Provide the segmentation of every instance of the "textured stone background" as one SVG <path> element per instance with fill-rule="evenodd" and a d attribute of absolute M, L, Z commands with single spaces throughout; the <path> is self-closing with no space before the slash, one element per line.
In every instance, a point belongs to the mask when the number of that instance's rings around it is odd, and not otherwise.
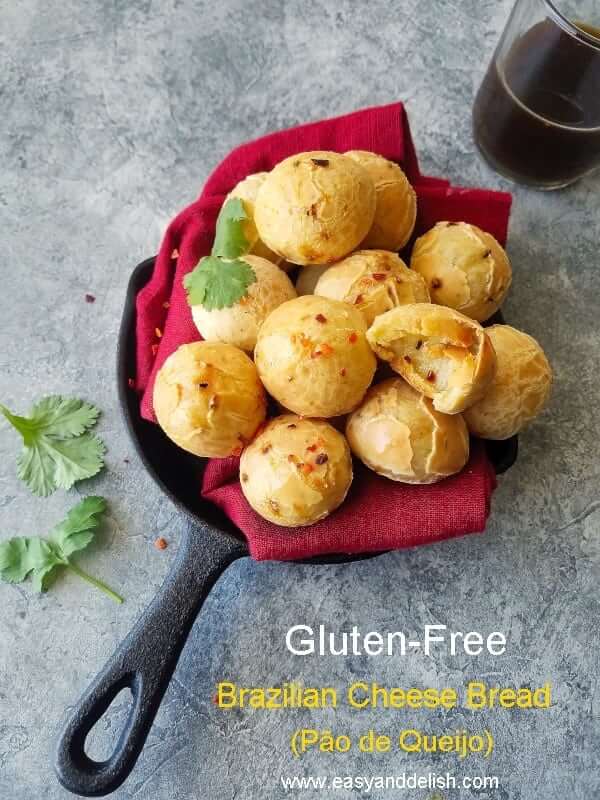
<path fill-rule="evenodd" d="M 266 2 L 175 0 L 105 0 L 52 2 L 0 0 L 0 142 L 0 220 L 3 252 L 0 300 L 0 401 L 22 412 L 41 393 L 63 392 L 87 396 L 105 410 L 99 430 L 109 446 L 107 472 L 77 492 L 103 492 L 112 502 L 108 534 L 83 564 L 123 591 L 128 600 L 121 609 L 69 576 L 44 597 L 33 595 L 29 586 L 0 586 L 0 797 L 23 800 L 67 798 L 50 769 L 50 751 L 67 711 L 155 593 L 173 557 L 182 523 L 133 456 L 118 412 L 114 376 L 115 341 L 128 274 L 138 261 L 155 252 L 168 218 L 197 194 L 211 168 L 238 142 L 280 127 L 399 98 L 406 100 L 423 168 L 466 185 L 508 186 L 476 156 L 470 133 L 471 101 L 509 10 L 510 0 L 413 0 Z M 524 437 L 519 463 L 501 482 L 487 534 L 339 568 L 238 563 L 220 580 L 199 619 L 136 770 L 116 795 L 117 800 L 240 800 L 283 797 L 279 774 L 395 773 L 408 769 L 498 774 L 503 788 L 490 793 L 449 792 L 447 797 L 504 800 L 591 800 L 600 790 L 598 758 L 600 705 L 598 629 L 600 424 L 596 407 L 600 390 L 598 312 L 599 176 L 551 196 L 516 188 L 510 247 L 516 278 L 505 316 L 541 340 L 556 369 L 553 405 Z M 458 685 L 475 675 L 515 685 L 554 681 L 557 704 L 547 713 L 446 714 L 352 713 L 287 716 L 274 713 L 217 713 L 210 701 L 214 683 L 223 677 L 258 684 L 288 679 L 340 685 L 364 676 L 390 685 Z M 427 622 L 443 622 L 456 629 L 506 630 L 509 653 L 502 658 L 298 659 L 284 652 L 283 637 L 288 625 L 300 622 L 415 631 Z M 375 724 L 388 732 L 407 722 L 435 730 L 490 726 L 499 746 L 488 763 L 476 757 L 457 766 L 452 757 L 310 757 L 294 763 L 284 745 L 293 725 L 308 721 L 356 733 Z M 46 501 L 31 497 L 15 478 L 16 436 L 3 425 L 0 430 L 0 537 L 45 532 L 77 498 L 59 492 Z M 113 707 L 94 738 L 94 753 L 107 753 L 127 709 L 124 700 Z M 159 533 L 172 543 L 163 554 L 151 545 Z M 430 792 L 412 791 L 405 796 L 425 800 Z M 88 290 L 98 297 L 94 306 L 83 302 Z"/>

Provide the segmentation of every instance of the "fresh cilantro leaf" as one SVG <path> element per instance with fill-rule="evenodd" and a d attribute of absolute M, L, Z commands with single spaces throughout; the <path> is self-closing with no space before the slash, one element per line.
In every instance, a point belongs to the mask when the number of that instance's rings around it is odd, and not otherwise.
<path fill-rule="evenodd" d="M 43 451 L 43 446 L 36 442 L 24 446 L 17 460 L 17 475 L 30 489 L 35 495 L 45 497 L 51 494 L 57 487 L 54 479 L 55 465 L 53 460 L 46 457 Z"/>
<path fill-rule="evenodd" d="M 190 306 L 203 305 L 208 311 L 232 306 L 246 294 L 249 285 L 256 281 L 256 275 L 250 266 L 240 257 L 248 252 L 250 245 L 244 233 L 244 224 L 248 217 L 240 198 L 232 198 L 222 206 L 216 224 L 216 233 L 211 255 L 201 259 L 193 271 L 184 277 L 184 284 Z"/>
<path fill-rule="evenodd" d="M 28 417 L 17 416 L 0 404 L 0 411 L 8 421 L 22 435 L 24 447 L 18 459 L 18 475 L 36 495 L 47 496 L 60 487 L 68 489 L 77 481 L 91 477 L 99 472 L 103 465 L 104 445 L 97 437 L 86 431 L 97 422 L 99 411 L 94 406 L 76 398 L 66 398 L 59 396 L 50 396 L 44 398 L 34 405 Z"/>
<path fill-rule="evenodd" d="M 28 540 L 28 552 L 29 562 L 32 568 L 31 575 L 34 589 L 39 592 L 44 591 L 50 580 L 54 569 L 59 566 L 68 566 L 68 561 L 61 557 L 60 553 L 45 540 L 37 537 L 33 537 Z"/>
<path fill-rule="evenodd" d="M 87 433 L 76 438 L 63 440 L 48 439 L 44 444 L 47 453 L 55 461 L 55 470 L 54 477 L 56 485 L 61 488 L 68 489 L 77 481 L 89 478 L 97 474 L 104 464 L 103 457 L 105 453 L 105 446 L 99 438 Z"/>
<path fill-rule="evenodd" d="M 63 438 L 80 436 L 97 422 L 100 411 L 92 405 L 76 398 L 66 398 L 58 396 L 49 396 L 42 399 L 33 406 L 30 416 L 35 418 L 38 428 L 42 429 L 46 434 Z"/>
<path fill-rule="evenodd" d="M 235 259 L 247 253 L 251 245 L 245 237 L 244 228 L 244 222 L 249 219 L 240 198 L 232 198 L 223 205 L 217 219 L 215 237 L 211 255 L 227 259 Z"/>
<path fill-rule="evenodd" d="M 17 537 L 0 544 L 0 578 L 6 582 L 15 583 L 19 583 L 25 580 L 32 568 L 29 564 L 28 557 L 28 540 L 23 537 Z"/>
<path fill-rule="evenodd" d="M 24 438 L 27 436 L 34 426 L 32 420 L 12 413 L 4 406 L 0 404 L 0 411 L 13 426 L 17 430 L 21 433 Z"/>
<path fill-rule="evenodd" d="M 59 548 L 63 555 L 67 557 L 76 551 L 84 549 L 93 539 L 99 523 L 99 518 L 106 510 L 107 505 L 104 497 L 94 496 L 88 496 L 80 503 L 69 511 L 66 518 L 53 529 L 49 536 L 49 540 Z"/>
<path fill-rule="evenodd" d="M 63 567 L 73 572 L 100 590 L 119 603 L 123 602 L 122 598 L 102 582 L 86 573 L 69 559 L 74 552 L 82 550 L 91 543 L 101 523 L 102 517 L 106 509 L 106 500 L 101 497 L 91 496 L 85 498 L 69 511 L 66 518 L 53 529 L 47 539 L 39 537 L 16 537 L 0 543 L 0 579 L 13 583 L 19 583 L 31 576 L 34 589 L 38 591 L 46 591 L 56 578 L 56 567 Z"/>
<path fill-rule="evenodd" d="M 227 261 L 213 256 L 209 256 L 202 259 L 193 271 L 185 276 L 184 285 L 187 291 L 189 305 L 202 305 L 208 310 L 220 309 L 234 305 L 245 295 L 248 287 L 256 281 L 256 276 L 250 265 L 239 259 Z"/>
<path fill-rule="evenodd" d="M 41 593 L 46 592 L 55 581 L 58 576 L 58 571 L 53 568 L 57 565 L 48 564 L 33 573 L 32 578 L 32 584 L 34 591 Z"/>
<path fill-rule="evenodd" d="M 0 544 L 0 576 L 4 581 L 16 583 L 21 582 L 31 573 L 44 572 L 62 563 L 58 554 L 46 540 L 33 537 L 17 537 Z"/>

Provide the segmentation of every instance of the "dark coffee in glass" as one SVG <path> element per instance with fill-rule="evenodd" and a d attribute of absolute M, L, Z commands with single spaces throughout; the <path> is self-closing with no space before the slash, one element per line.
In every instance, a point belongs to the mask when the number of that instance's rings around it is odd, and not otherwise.
<path fill-rule="evenodd" d="M 483 155 L 497 171 L 520 182 L 547 189 L 565 186 L 600 166 L 600 29 L 585 23 L 568 21 L 547 0 L 519 0 L 512 15 L 476 98 L 473 115 L 475 140 Z"/>

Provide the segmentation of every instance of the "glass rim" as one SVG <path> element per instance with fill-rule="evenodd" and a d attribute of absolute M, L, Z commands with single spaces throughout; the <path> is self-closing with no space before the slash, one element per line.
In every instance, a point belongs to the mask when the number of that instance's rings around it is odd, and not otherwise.
<path fill-rule="evenodd" d="M 555 22 L 571 36 L 575 38 L 579 41 L 590 46 L 600 52 L 600 38 L 596 37 L 585 30 L 579 27 L 572 22 L 559 11 L 551 0 L 542 0 L 543 4 L 546 6 Z"/>

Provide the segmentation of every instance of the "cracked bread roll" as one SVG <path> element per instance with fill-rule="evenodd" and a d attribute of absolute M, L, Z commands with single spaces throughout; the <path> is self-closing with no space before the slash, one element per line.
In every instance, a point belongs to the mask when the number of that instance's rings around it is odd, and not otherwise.
<path fill-rule="evenodd" d="M 244 180 L 240 181 L 226 197 L 224 203 L 233 198 L 237 198 L 241 200 L 248 218 L 243 224 L 244 235 L 250 246 L 249 253 L 266 259 L 277 265 L 282 259 L 265 245 L 260 238 L 254 220 L 254 208 L 258 191 L 268 174 L 266 171 L 249 175 Z"/>
<path fill-rule="evenodd" d="M 253 362 L 243 351 L 228 344 L 203 342 L 196 342 L 181 346 L 168 357 L 156 376 L 153 395 L 153 404 L 158 423 L 168 437 L 183 449 L 198 456 L 222 458 L 240 453 L 244 445 L 250 441 L 266 417 L 266 395 Z"/>
<path fill-rule="evenodd" d="M 452 308 L 480 322 L 488 319 L 499 309 L 507 294 L 512 281 L 512 269 L 505 251 L 492 235 L 471 224 L 460 222 L 440 222 L 415 242 L 411 260 L 411 268 L 422 275 L 428 285 L 432 302 Z"/>
<path fill-rule="evenodd" d="M 256 343 L 259 328 L 270 312 L 284 302 L 296 297 L 296 291 L 288 276 L 278 267 L 266 259 L 253 255 L 246 255 L 241 258 L 252 268 L 257 280 L 249 286 L 245 295 L 232 306 L 219 309 L 208 310 L 202 305 L 191 306 L 192 317 L 197 328 L 205 340 L 225 342 L 247 351 L 252 351 Z"/>
<path fill-rule="evenodd" d="M 352 462 L 349 447 L 344 436 L 327 423 L 319 420 L 307 419 L 289 414 L 271 420 L 256 438 L 243 452 L 240 464 L 240 477 L 242 490 L 251 507 L 261 516 L 278 525 L 289 527 L 310 525 L 324 518 L 340 505 L 345 498 L 352 481 Z"/>
<path fill-rule="evenodd" d="M 368 467 L 383 476 L 395 481 L 413 484 L 428 484 L 436 482 L 460 471 L 467 462 L 469 455 L 469 439 L 467 427 L 461 414 L 449 415 L 440 413 L 435 410 L 430 399 L 417 392 L 400 378 L 391 378 L 370 388 L 363 402 L 348 418 L 346 433 L 352 452 Z"/>
<path fill-rule="evenodd" d="M 393 251 L 402 249 L 409 240 L 414 228 L 417 214 L 417 203 L 416 194 L 402 169 L 395 163 L 368 151 L 355 150 L 344 153 L 347 157 L 351 158 L 365 168 L 375 185 L 376 197 L 376 207 L 374 219 L 368 234 L 361 243 L 361 248 L 374 248 Z"/>
<path fill-rule="evenodd" d="M 314 294 L 339 300 L 355 306 L 362 314 L 368 327 L 376 317 L 396 306 L 410 303 L 429 302 L 430 298 L 424 279 L 417 273 L 409 269 L 400 257 L 395 253 L 383 250 L 359 250 L 327 269 L 319 279 Z"/>
<path fill-rule="evenodd" d="M 375 352 L 418 391 L 431 398 L 436 411 L 449 414 L 460 413 L 481 398 L 492 381 L 496 366 L 494 349 L 483 328 L 475 321 L 450 308 L 431 304 L 420 303 L 397 307 L 376 318 L 366 336 Z"/>
<path fill-rule="evenodd" d="M 475 435 L 486 439 L 501 440 L 507 439 L 523 430 L 543 409 L 549 398 L 552 382 L 552 370 L 542 348 L 534 338 L 523 332 L 506 325 L 493 325 L 486 331 L 495 349 L 497 358 L 497 368 L 495 376 L 484 397 L 465 411 L 465 419 L 470 431 Z"/>
<path fill-rule="evenodd" d="M 357 247 L 369 230 L 375 214 L 375 187 L 367 172 L 353 160 L 335 152 L 313 151 L 295 155 L 283 160 L 270 172 L 258 191 L 254 212 L 256 225 L 261 239 L 274 251 L 290 262 L 301 265 L 329 264 L 339 260 Z"/>
<path fill-rule="evenodd" d="M 295 286 L 298 296 L 302 296 L 310 294 L 314 294 L 315 288 L 319 279 L 324 272 L 329 269 L 329 265 L 314 265 L 310 266 L 305 266 L 300 268 L 296 281 Z"/>
<path fill-rule="evenodd" d="M 255 354 L 255 361 L 260 377 L 269 393 L 286 408 L 301 416 L 320 417 L 334 417 L 350 412 L 359 404 L 372 380 L 376 367 L 376 360 L 366 338 L 366 327 L 362 315 L 355 309 L 345 303 L 313 295 L 308 295 L 284 303 L 269 315 L 259 331 Z"/>

